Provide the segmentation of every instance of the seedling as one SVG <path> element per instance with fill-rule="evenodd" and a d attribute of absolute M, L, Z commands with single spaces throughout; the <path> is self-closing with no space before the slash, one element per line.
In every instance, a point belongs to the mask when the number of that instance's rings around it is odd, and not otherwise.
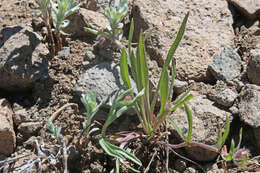
<path fill-rule="evenodd" d="M 103 103 L 102 102 L 98 105 L 96 101 L 96 94 L 92 92 L 88 92 L 90 93 L 82 94 L 81 101 L 84 105 L 85 108 L 87 112 L 84 114 L 88 116 L 87 122 L 86 120 L 83 124 L 84 132 L 83 131 L 84 136 L 89 137 L 89 136 L 91 132 L 91 123 L 94 116 L 98 111 L 100 107 Z"/>
<path fill-rule="evenodd" d="M 221 150 L 221 155 L 223 159 L 227 162 L 233 161 L 236 165 L 241 166 L 246 166 L 248 163 L 249 156 L 250 154 L 248 149 L 244 148 L 240 148 L 241 143 L 242 139 L 242 129 L 240 129 L 239 142 L 237 146 L 235 148 L 235 143 L 233 139 L 232 138 L 230 149 L 228 153 L 227 150 L 226 146 L 224 146 Z"/>
<path fill-rule="evenodd" d="M 35 0 L 39 7 L 39 9 L 41 12 L 41 17 L 43 21 L 46 26 L 48 34 L 48 38 L 50 39 L 51 47 L 51 56 L 54 57 L 55 55 L 55 48 L 53 36 L 51 28 L 51 0 Z"/>
<path fill-rule="evenodd" d="M 46 124 L 47 129 L 52 133 L 57 140 L 60 140 L 60 137 L 61 127 L 57 126 L 52 123 L 52 121 L 48 120 Z"/>
<path fill-rule="evenodd" d="M 106 27 L 106 31 L 98 31 L 94 29 L 88 28 L 86 26 L 85 30 L 92 33 L 96 35 L 98 35 L 99 44 L 103 46 L 104 47 L 117 47 L 122 48 L 122 44 L 121 41 L 123 34 L 123 25 L 122 21 L 123 19 L 126 15 L 128 11 L 128 4 L 127 0 L 120 0 L 119 4 L 116 4 L 116 0 L 114 6 L 109 7 L 105 9 L 105 11 L 104 16 L 108 19 L 109 23 L 110 24 Z"/>
<path fill-rule="evenodd" d="M 68 167 L 67 163 L 68 159 L 68 152 L 67 152 L 69 148 L 69 147 L 66 146 L 67 142 L 68 144 L 66 137 L 63 137 L 60 132 L 61 132 L 61 127 L 58 126 L 54 124 L 53 123 L 52 121 L 48 120 L 46 124 L 47 129 L 51 132 L 52 136 L 53 134 L 54 136 L 58 141 L 61 146 L 59 150 L 61 151 L 58 151 L 62 153 L 62 158 L 64 169 L 63 167 L 64 171 L 62 172 L 67 173 L 68 171 Z"/>
<path fill-rule="evenodd" d="M 53 20 L 53 22 L 55 29 L 56 36 L 58 44 L 58 50 L 59 52 L 62 48 L 61 30 L 65 28 L 69 25 L 69 19 L 68 21 L 67 17 L 73 14 L 79 9 L 80 5 L 79 3 L 78 3 L 74 0 L 57 0 L 57 3 L 55 3 L 51 0 L 50 0 L 51 4 L 52 11 L 51 15 Z"/>
<path fill-rule="evenodd" d="M 125 99 L 125 97 L 131 93 L 132 89 L 131 88 L 127 90 L 120 94 L 119 93 L 119 92 L 116 93 L 114 99 L 110 99 L 110 105 L 111 107 L 106 121 L 102 128 L 101 134 L 101 138 L 99 139 L 99 143 L 101 146 L 105 151 L 105 152 L 111 156 L 116 158 L 116 164 L 117 170 L 119 170 L 119 166 L 121 163 L 123 164 L 130 169 L 135 172 L 140 172 L 133 168 L 128 164 L 126 159 L 133 161 L 135 163 L 140 166 L 142 165 L 141 161 L 135 156 L 132 154 L 117 146 L 110 143 L 106 136 L 106 132 L 109 125 L 111 125 L 113 121 L 114 121 L 122 115 L 122 114 L 136 103 L 144 93 L 144 90 L 141 90 L 133 99 L 129 100 Z"/>

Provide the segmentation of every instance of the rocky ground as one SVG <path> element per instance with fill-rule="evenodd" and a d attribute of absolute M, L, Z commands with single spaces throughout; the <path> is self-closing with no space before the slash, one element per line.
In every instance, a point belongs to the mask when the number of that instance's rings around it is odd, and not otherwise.
<path fill-rule="evenodd" d="M 250 0 L 213 0 L 209 1 L 197 0 L 189 1 L 155 0 L 151 1 L 131 0 L 129 4 L 129 13 L 124 20 L 124 35 L 127 39 L 131 17 L 135 23 L 134 43 L 138 40 L 139 33 L 153 27 L 154 31 L 147 41 L 146 49 L 149 62 L 150 75 L 153 83 L 157 82 L 168 50 L 174 39 L 184 16 L 189 10 L 190 14 L 185 34 L 175 55 L 176 69 L 176 81 L 174 87 L 174 98 L 188 90 L 195 96 L 189 103 L 193 117 L 193 140 L 211 145 L 216 145 L 218 137 L 217 132 L 219 128 L 224 129 L 226 115 L 230 117 L 231 128 L 226 144 L 229 148 L 232 138 L 238 143 L 240 127 L 243 127 L 243 138 L 241 147 L 248 148 L 251 154 L 247 167 L 239 167 L 231 163 L 225 164 L 217 154 L 195 147 L 189 147 L 167 154 L 165 147 L 151 146 L 142 141 L 132 142 L 129 148 L 143 163 L 143 167 L 138 168 L 142 173 L 149 166 L 149 172 L 166 172 L 167 168 L 166 161 L 168 161 L 168 172 L 175 172 L 260 172 L 260 102 L 260 2 Z M 60 146 L 54 138 L 46 132 L 45 122 L 49 119 L 54 117 L 54 123 L 62 128 L 61 135 L 66 136 L 69 155 L 68 162 L 69 172 L 113 172 L 115 161 L 102 150 L 98 143 L 96 135 L 91 137 L 87 145 L 79 139 L 83 128 L 82 124 L 87 118 L 83 115 L 85 111 L 79 96 L 86 91 L 96 91 L 98 101 L 104 100 L 122 85 L 118 63 L 120 52 L 107 52 L 94 46 L 96 38 L 82 28 L 86 26 L 97 29 L 104 29 L 108 22 L 102 14 L 105 8 L 109 4 L 108 0 L 89 0 L 84 3 L 78 13 L 70 17 L 71 24 L 63 31 L 70 35 L 63 36 L 64 48 L 53 59 L 50 55 L 46 28 L 39 17 L 36 3 L 32 0 L 0 0 L 0 172 L 21 172 L 26 169 L 35 173 L 40 166 L 43 172 L 62 172 L 62 162 L 57 157 Z M 117 122 L 111 131 L 136 130 L 138 125 L 131 110 Z M 171 116 L 181 128 L 183 132 L 187 132 L 187 122 L 184 110 L 178 109 Z M 179 141 L 176 131 L 171 126 L 167 127 L 170 132 L 169 143 L 175 143 Z M 101 112 L 97 116 L 94 123 L 99 128 L 104 121 L 107 115 Z M 106 104 L 102 111 L 107 112 Z M 129 172 L 126 168 L 121 172 Z"/>

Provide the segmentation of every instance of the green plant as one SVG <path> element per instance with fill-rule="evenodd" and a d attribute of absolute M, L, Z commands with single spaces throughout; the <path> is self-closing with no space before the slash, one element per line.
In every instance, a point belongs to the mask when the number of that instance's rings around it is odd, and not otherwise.
<path fill-rule="evenodd" d="M 246 166 L 248 162 L 249 156 L 250 154 L 248 149 L 244 148 L 240 148 L 241 143 L 242 139 L 242 129 L 240 129 L 239 140 L 239 142 L 237 146 L 235 148 L 235 143 L 233 139 L 232 138 L 230 149 L 228 153 L 227 150 L 226 146 L 224 146 L 221 150 L 221 155 L 223 159 L 227 162 L 233 161 L 236 165 L 241 166 Z"/>
<path fill-rule="evenodd" d="M 106 133 L 108 126 L 112 124 L 112 122 L 121 116 L 122 114 L 136 103 L 144 93 L 144 90 L 141 90 L 133 99 L 129 100 L 130 99 L 125 99 L 132 91 L 132 89 L 128 89 L 121 94 L 119 94 L 119 92 L 116 93 L 114 99 L 110 99 L 110 105 L 111 107 L 104 125 L 103 125 L 101 133 L 101 138 L 99 139 L 99 143 L 106 153 L 113 157 L 117 158 L 116 159 L 117 171 L 119 168 L 120 163 L 124 164 L 126 166 L 132 170 L 132 171 L 139 172 L 127 164 L 126 158 L 132 161 L 140 166 L 142 165 L 141 161 L 135 156 L 132 154 L 117 146 L 110 143 L 106 137 Z"/>
<path fill-rule="evenodd" d="M 41 17 L 43 21 L 46 26 L 48 34 L 48 38 L 50 39 L 51 47 L 51 56 L 54 57 L 55 55 L 55 49 L 53 35 L 51 29 L 51 0 L 35 0 L 39 7 L 38 7 L 41 12 Z"/>
<path fill-rule="evenodd" d="M 132 20 L 131 24 L 128 45 L 128 55 L 125 48 L 123 48 L 120 63 L 121 75 L 124 82 L 126 88 L 132 88 L 130 81 L 130 75 L 127 64 L 129 60 L 131 74 L 136 84 L 138 92 L 144 89 L 145 92 L 141 99 L 136 102 L 135 107 L 136 112 L 139 119 L 147 136 L 147 139 L 152 139 L 156 131 L 162 122 L 166 120 L 170 112 L 172 112 L 186 103 L 192 98 L 192 95 L 187 92 L 179 99 L 173 103 L 171 103 L 173 86 L 175 75 L 175 65 L 173 62 L 171 69 L 172 76 L 169 78 L 168 70 L 167 70 L 172 60 L 174 54 L 183 36 L 189 13 L 185 17 L 180 28 L 175 41 L 171 46 L 169 51 L 164 65 L 162 71 L 159 82 L 156 89 L 154 96 L 150 100 L 150 91 L 148 70 L 146 57 L 145 54 L 145 50 L 144 37 L 142 33 L 140 34 L 138 47 L 135 54 L 131 48 L 131 44 L 133 33 L 134 28 Z M 161 101 L 159 113 L 156 116 L 155 105 L 157 101 L 159 96 Z M 135 96 L 133 92 L 130 92 L 131 96 Z M 188 110 L 187 104 L 186 107 Z"/>
<path fill-rule="evenodd" d="M 46 124 L 47 129 L 54 135 L 56 139 L 60 140 L 60 137 L 61 127 L 57 126 L 52 123 L 52 121 L 48 120 Z"/>
<path fill-rule="evenodd" d="M 83 133 L 87 138 L 91 132 L 90 133 L 91 123 L 94 116 L 98 111 L 100 107 L 103 103 L 97 104 L 96 99 L 96 94 L 92 92 L 90 92 L 88 93 L 82 94 L 81 101 L 83 104 L 87 112 L 84 114 L 88 116 L 88 118 L 83 124 L 83 128 L 85 129 Z"/>
<path fill-rule="evenodd" d="M 139 42 L 135 53 L 132 49 L 132 41 L 134 29 L 133 19 L 131 22 L 128 44 L 128 50 L 123 47 L 120 62 L 121 77 L 127 90 L 121 94 L 116 93 L 114 100 L 110 100 L 111 107 L 105 123 L 102 128 L 99 142 L 105 152 L 116 159 L 116 171 L 119 172 L 120 162 L 137 173 L 138 171 L 128 165 L 126 158 L 141 166 L 142 164 L 138 158 L 124 149 L 125 144 L 131 140 L 144 137 L 146 141 L 153 144 L 164 145 L 171 148 L 191 147 L 192 146 L 201 147 L 217 153 L 220 153 L 229 133 L 230 125 L 228 116 L 226 116 L 225 130 L 222 135 L 220 129 L 218 134 L 219 138 L 217 146 L 212 146 L 201 143 L 191 141 L 192 131 L 192 115 L 187 103 L 193 97 L 188 91 L 172 103 L 172 93 L 175 76 L 175 65 L 173 62 L 173 56 L 183 36 L 188 18 L 189 12 L 185 17 L 179 30 L 175 40 L 171 46 L 166 58 L 156 90 L 151 99 L 150 97 L 151 93 L 149 83 L 149 76 L 147 64 L 147 60 L 145 54 L 145 37 L 142 32 L 139 38 Z M 139 135 L 134 132 L 123 134 L 119 137 L 115 137 L 113 140 L 106 138 L 106 131 L 109 125 L 111 125 L 113 121 L 122 115 L 124 111 L 133 106 L 134 107 L 139 120 L 143 128 L 143 134 Z M 173 145 L 161 140 L 165 133 L 161 134 L 158 132 L 158 128 L 167 120 L 172 124 L 184 142 L 179 144 Z M 185 136 L 173 119 L 169 118 L 169 114 L 182 106 L 184 106 L 188 121 L 188 133 L 186 137 Z M 132 85 L 130 82 L 130 77 L 132 77 L 136 84 L 137 88 L 137 95 L 132 89 Z M 160 109 L 157 111 L 154 106 L 159 103 L 157 99 L 160 99 Z M 171 78 L 169 75 L 168 68 L 171 62 Z M 117 142 L 122 145 L 119 147 L 110 142 Z"/>
<path fill-rule="evenodd" d="M 51 133 L 58 141 L 61 146 L 59 149 L 62 154 L 61 157 L 61 159 L 63 162 L 64 169 L 63 172 L 66 173 L 68 172 L 68 152 L 67 152 L 69 148 L 69 147 L 66 146 L 67 142 L 68 144 L 67 138 L 62 136 L 60 132 L 61 132 L 61 127 L 58 126 L 54 124 L 53 123 L 52 121 L 48 120 L 46 124 L 46 127 Z"/>
<path fill-rule="evenodd" d="M 123 25 L 122 21 L 123 19 L 126 15 L 128 11 L 128 4 L 127 0 L 120 0 L 119 4 L 114 4 L 114 6 L 109 7 L 105 9 L 105 11 L 104 16 L 108 19 L 109 23 L 110 24 L 106 27 L 106 31 L 104 32 L 89 28 L 86 27 L 85 30 L 94 34 L 99 36 L 98 37 L 99 43 L 103 45 L 105 47 L 117 45 L 115 46 L 122 48 L 121 40 L 123 35 Z"/>
<path fill-rule="evenodd" d="M 53 22 L 55 29 L 58 45 L 58 51 L 60 51 L 62 47 L 62 41 L 60 33 L 62 29 L 66 28 L 69 24 L 69 20 L 66 18 L 76 12 L 79 8 L 80 6 L 79 2 L 78 4 L 75 0 L 57 0 L 57 3 L 55 3 L 51 0 L 50 0 L 52 11 L 51 15 L 52 15 Z"/>

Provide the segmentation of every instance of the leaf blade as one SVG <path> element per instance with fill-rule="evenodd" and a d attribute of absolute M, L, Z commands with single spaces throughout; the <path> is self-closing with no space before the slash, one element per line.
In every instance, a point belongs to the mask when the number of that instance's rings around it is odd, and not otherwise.
<path fill-rule="evenodd" d="M 124 83 L 127 87 L 128 89 L 131 88 L 132 88 L 130 81 L 130 80 L 127 64 L 127 55 L 126 50 L 127 49 L 123 48 L 121 57 L 120 62 L 120 67 L 121 77 Z"/>
<path fill-rule="evenodd" d="M 193 125 L 192 115 L 190 110 L 187 104 L 185 103 L 184 102 L 185 113 L 186 111 L 188 122 L 188 135 L 186 141 L 188 144 L 191 140 L 192 134 L 192 123 Z"/>

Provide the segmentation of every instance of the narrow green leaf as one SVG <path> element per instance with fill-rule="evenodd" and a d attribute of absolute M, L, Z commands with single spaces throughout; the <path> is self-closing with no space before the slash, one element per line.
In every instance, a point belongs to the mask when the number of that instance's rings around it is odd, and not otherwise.
<path fill-rule="evenodd" d="M 187 22 L 189 14 L 189 12 L 188 12 L 183 20 L 180 28 L 177 35 L 175 40 L 173 44 L 171 46 L 167 55 L 167 57 L 165 63 L 163 67 L 163 70 L 167 69 L 170 63 L 177 48 L 184 34 L 185 29 Z"/>
<path fill-rule="evenodd" d="M 137 77 L 137 65 L 136 58 L 133 51 L 132 53 L 131 51 L 130 56 L 130 60 L 131 66 L 130 71 L 131 69 L 132 76 L 136 84 L 137 85 L 138 85 L 137 80 L 138 80 Z M 137 87 L 138 89 L 138 86 Z"/>
<path fill-rule="evenodd" d="M 180 100 L 175 104 L 174 105 L 170 110 L 170 112 L 177 110 L 176 109 L 180 107 L 185 103 L 186 103 L 194 97 L 190 94 L 188 95 L 184 98 L 185 99 Z"/>
<path fill-rule="evenodd" d="M 151 112 L 150 105 L 150 93 L 149 88 L 150 90 L 149 83 L 149 75 L 148 70 L 147 61 L 145 53 L 145 46 L 144 42 L 143 33 L 141 32 L 139 37 L 139 41 L 137 55 L 137 70 L 138 74 L 137 75 L 140 79 L 139 78 L 140 85 L 140 89 L 141 89 L 145 88 L 145 92 L 140 102 L 141 103 L 140 106 L 142 110 L 143 118 L 144 121 L 146 121 L 146 127 L 148 131 L 149 129 L 148 124 L 152 123 L 151 122 L 151 118 L 152 116 L 150 110 Z"/>
<path fill-rule="evenodd" d="M 168 119 L 170 123 L 175 129 L 180 137 L 185 141 L 184 135 L 183 134 L 181 130 L 178 126 L 173 120 L 171 117 L 168 117 Z"/>
<path fill-rule="evenodd" d="M 105 38 L 109 38 L 110 37 L 109 34 L 105 33 L 106 32 L 98 31 L 96 30 L 91 28 L 85 27 L 85 29 L 84 27 L 85 31 L 89 32 L 95 35 L 101 35 L 105 37 Z"/>
<path fill-rule="evenodd" d="M 157 87 L 156 90 L 155 94 L 152 101 L 151 108 L 152 112 L 154 109 L 154 107 L 158 96 L 159 90 L 160 85 L 161 85 L 163 73 L 165 73 L 166 72 L 169 65 L 178 46 L 183 36 L 185 29 L 189 14 L 189 12 L 188 12 L 185 17 L 179 30 L 175 40 L 173 44 L 171 46 L 167 55 L 166 61 L 165 62 L 163 66 L 162 73 Z"/>
<path fill-rule="evenodd" d="M 142 69 L 140 63 L 139 47 L 137 47 L 136 52 L 136 79 L 135 83 L 136 81 L 138 91 L 142 90 L 144 87 L 142 84 L 142 75 L 141 77 Z"/>
<path fill-rule="evenodd" d="M 160 124 L 165 121 L 167 117 L 169 112 L 171 112 L 175 111 L 175 110 L 183 105 L 191 99 L 192 99 L 193 96 L 190 93 L 189 95 L 185 95 L 187 96 L 181 100 L 180 100 L 171 108 L 169 110 L 165 110 L 162 115 L 161 113 L 159 116 L 158 115 L 156 119 L 153 128 L 154 126 L 154 130 L 157 129 Z"/>
<path fill-rule="evenodd" d="M 121 172 L 119 172 L 120 168 L 120 162 L 118 158 L 116 161 L 116 171 L 114 172 L 119 173 Z"/>
<path fill-rule="evenodd" d="M 220 151 L 222 147 L 222 140 L 223 142 L 222 137 L 221 129 L 218 129 L 218 141 L 217 145 L 218 151 Z"/>
<path fill-rule="evenodd" d="M 175 80 L 175 65 L 173 61 L 172 61 L 171 76 L 171 81 L 168 97 L 168 101 L 171 102 L 172 98 L 173 89 Z"/>
<path fill-rule="evenodd" d="M 231 145 L 228 156 L 226 158 L 227 163 L 228 162 L 232 160 L 233 158 L 235 148 L 235 144 L 233 139 L 232 138 Z"/>
<path fill-rule="evenodd" d="M 237 151 L 238 149 L 239 151 L 240 147 L 242 140 L 243 129 L 241 127 L 239 135 L 239 142 L 236 148 Z"/>
<path fill-rule="evenodd" d="M 225 131 L 222 138 L 222 144 L 223 146 L 228 136 L 230 129 L 229 117 L 230 116 L 226 115 L 225 127 Z"/>
<path fill-rule="evenodd" d="M 128 70 L 127 61 L 127 54 L 125 48 L 123 48 L 121 57 L 120 62 L 120 66 L 121 76 L 124 83 L 126 85 L 128 89 L 133 87 L 131 87 L 131 86 L 129 74 Z"/>
<path fill-rule="evenodd" d="M 132 161 L 140 166 L 142 166 L 142 163 L 137 157 L 121 148 L 108 142 L 107 141 L 107 145 L 113 150 L 117 152 L 115 153 L 119 153 L 119 154 L 124 156 L 126 158 Z"/>
<path fill-rule="evenodd" d="M 97 31 L 97 30 L 86 27 L 85 28 L 84 27 L 85 31 L 89 32 L 95 35 L 98 35 L 99 31 Z"/>
<path fill-rule="evenodd" d="M 131 22 L 129 34 L 128 41 L 128 53 L 130 57 L 132 50 L 131 52 L 131 47 L 133 35 L 134 29 L 134 22 L 132 17 Z"/>
<path fill-rule="evenodd" d="M 165 105 L 166 105 L 168 100 L 169 86 L 169 78 L 167 70 L 165 73 L 162 73 L 161 80 L 162 82 L 160 84 L 160 97 L 161 101 L 160 112 L 161 115 L 165 110 Z"/>
<path fill-rule="evenodd" d="M 137 75 L 140 75 L 141 79 L 141 83 L 143 88 L 146 88 L 145 95 L 146 98 L 148 98 L 147 100 L 149 103 L 149 78 L 147 62 L 145 54 L 144 42 L 143 35 L 141 32 L 140 34 L 138 48 L 138 52 L 139 54 L 138 59 L 138 63 L 139 67 L 138 68 L 140 72 L 141 73 Z"/>
<path fill-rule="evenodd" d="M 134 89 L 130 88 L 126 90 L 125 90 L 121 93 L 118 91 L 117 93 L 115 98 L 114 96 L 114 103 L 116 103 L 120 101 L 125 98 L 125 96 L 129 95 L 132 91 Z"/>
<path fill-rule="evenodd" d="M 104 138 L 100 138 L 99 141 L 99 143 L 103 149 L 104 149 L 107 154 L 118 159 L 122 162 L 126 159 L 120 154 L 114 151 L 113 150 L 107 143 L 105 139 Z"/>
<path fill-rule="evenodd" d="M 192 134 L 192 123 L 193 125 L 192 115 L 190 110 L 187 104 L 185 103 L 184 102 L 185 113 L 186 111 L 188 122 L 189 127 L 188 130 L 188 135 L 186 141 L 188 144 L 191 140 Z"/>
<path fill-rule="evenodd" d="M 120 102 L 120 100 L 116 101 L 118 102 L 114 104 L 117 106 L 115 106 L 116 108 L 122 106 L 126 106 L 130 107 L 134 105 L 134 104 L 137 100 L 138 99 L 142 96 L 143 96 L 145 89 L 141 90 L 134 98 L 133 97 L 131 101 L 123 100 L 122 99 L 124 99 L 127 93 L 128 95 L 129 91 L 128 93 L 127 91 L 125 95 L 124 93 L 118 97 L 121 97 L 123 94 L 123 97 L 122 97 Z M 132 91 L 132 89 L 128 90 L 131 91 Z"/>

